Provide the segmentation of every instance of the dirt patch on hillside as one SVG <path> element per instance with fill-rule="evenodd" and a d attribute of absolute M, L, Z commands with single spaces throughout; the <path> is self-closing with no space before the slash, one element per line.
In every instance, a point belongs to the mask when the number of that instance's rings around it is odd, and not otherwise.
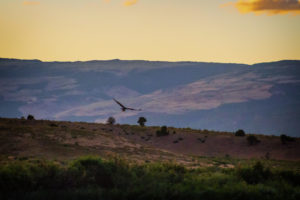
<path fill-rule="evenodd" d="M 16 157 L 31 157 L 48 158 L 56 160 L 72 159 L 84 155 L 99 155 L 104 157 L 117 156 L 137 162 L 149 162 L 164 161 L 180 163 L 192 168 L 202 166 L 206 167 L 216 165 L 226 168 L 230 168 L 235 167 L 227 163 L 218 163 L 204 158 L 207 157 L 219 157 L 245 159 L 256 158 L 300 161 L 300 141 L 297 137 L 294 142 L 290 142 L 287 144 L 282 144 L 279 137 L 263 136 L 256 136 L 261 142 L 252 146 L 247 143 L 246 137 L 237 137 L 230 133 L 222 133 L 198 130 L 169 128 L 169 136 L 156 137 L 156 132 L 160 127 L 144 127 L 124 125 L 109 125 L 92 123 L 74 122 L 58 122 L 42 120 L 38 121 L 32 121 L 13 119 L 0 119 L 0 148 L 1 158 Z"/>

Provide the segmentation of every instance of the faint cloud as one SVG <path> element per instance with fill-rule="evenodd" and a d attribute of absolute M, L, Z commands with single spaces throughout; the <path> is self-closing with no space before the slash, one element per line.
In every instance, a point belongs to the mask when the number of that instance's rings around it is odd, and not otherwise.
<path fill-rule="evenodd" d="M 28 104 L 30 104 L 38 101 L 37 95 L 41 94 L 42 92 L 41 90 L 33 89 L 22 89 L 17 92 L 13 92 L 7 93 L 4 95 L 3 96 L 5 101 L 13 101 L 24 102 Z"/>
<path fill-rule="evenodd" d="M 38 1 L 23 1 L 23 5 L 28 6 L 33 6 L 40 5 L 40 2 Z"/>
<path fill-rule="evenodd" d="M 296 14 L 300 14 L 300 4 L 299 0 L 239 0 L 235 2 L 230 2 L 222 5 L 223 7 L 230 6 L 237 8 L 240 13 L 248 13 L 252 12 L 256 14 L 260 14 L 265 13 L 269 15 L 278 14 L 286 14 L 290 13 L 296 15 Z"/>
<path fill-rule="evenodd" d="M 78 90 L 71 90 L 66 92 L 65 91 L 64 96 L 74 96 L 82 95 L 86 94 L 82 91 Z"/>
<path fill-rule="evenodd" d="M 137 0 L 125 0 L 123 4 L 125 6 L 131 6 L 137 3 L 139 1 Z"/>

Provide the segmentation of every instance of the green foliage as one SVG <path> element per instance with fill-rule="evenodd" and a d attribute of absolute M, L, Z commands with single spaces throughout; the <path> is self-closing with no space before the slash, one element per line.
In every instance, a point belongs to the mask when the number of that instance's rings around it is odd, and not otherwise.
<path fill-rule="evenodd" d="M 256 145 L 261 142 L 257 139 L 257 137 L 253 135 L 251 135 L 247 137 L 247 141 L 249 145 Z"/>
<path fill-rule="evenodd" d="M 269 169 L 264 167 L 261 162 L 256 162 L 254 166 L 253 167 L 241 168 L 237 170 L 238 176 L 239 176 L 249 184 L 256 184 L 261 183 L 269 179 L 271 176 L 272 175 Z"/>
<path fill-rule="evenodd" d="M 188 169 L 180 165 L 171 163 L 162 163 L 130 164 L 123 160 L 118 158 L 107 160 L 92 156 L 81 158 L 63 166 L 44 161 L 18 161 L 0 166 L 0 199 L 7 199 L 104 199 L 108 200 L 121 199 L 139 199 L 148 200 L 152 199 L 173 200 L 185 199 L 194 200 L 203 199 L 207 200 L 214 199 L 218 200 L 235 199 L 277 200 L 281 199 L 288 200 L 295 200 L 299 198 L 300 181 L 300 175 L 298 171 L 275 170 L 271 170 L 259 162 L 249 166 L 242 166 L 235 169 L 208 168 Z"/>
<path fill-rule="evenodd" d="M 235 132 L 235 136 L 241 136 L 241 137 L 245 136 L 245 134 L 244 130 L 240 129 Z"/>
<path fill-rule="evenodd" d="M 139 117 L 138 122 L 137 120 L 138 125 L 139 123 L 141 127 L 144 127 L 146 122 L 147 122 L 147 119 L 144 117 Z"/>
<path fill-rule="evenodd" d="M 33 115 L 30 114 L 27 116 L 27 120 L 35 120 L 35 119 Z"/>
<path fill-rule="evenodd" d="M 0 171 L 0 188 L 5 191 L 12 191 L 20 189 L 25 190 L 42 189 L 46 187 L 50 189 L 57 189 L 63 185 L 61 185 L 62 181 L 60 174 L 64 172 L 60 168 L 60 167 L 52 163 L 44 162 L 29 163 L 25 162 L 16 162 L 9 165 L 1 166 Z"/>
<path fill-rule="evenodd" d="M 115 185 L 113 183 L 113 179 L 112 175 L 114 171 L 114 167 L 110 163 L 106 163 L 104 164 L 102 160 L 99 158 L 89 157 L 87 157 L 76 161 L 71 164 L 69 172 L 71 177 L 75 177 L 76 182 L 72 182 L 77 186 L 82 187 L 86 185 L 96 185 L 105 188 L 111 188 Z"/>
<path fill-rule="evenodd" d="M 107 120 L 107 124 L 111 125 L 115 124 L 116 121 L 114 117 L 109 117 Z"/>
<path fill-rule="evenodd" d="M 166 126 L 162 126 L 161 129 L 156 131 L 157 138 L 158 137 L 165 136 L 169 135 L 169 131 L 168 131 Z"/>

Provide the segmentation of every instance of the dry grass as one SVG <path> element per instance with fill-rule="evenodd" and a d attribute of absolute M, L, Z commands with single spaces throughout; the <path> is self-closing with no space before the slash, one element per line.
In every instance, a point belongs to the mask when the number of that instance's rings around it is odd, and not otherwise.
<path fill-rule="evenodd" d="M 124 159 L 139 163 L 165 161 L 180 163 L 192 168 L 197 167 L 218 166 L 224 168 L 231 168 L 239 164 L 241 160 L 249 158 L 294 161 L 299 167 L 300 153 L 300 141 L 299 139 L 286 145 L 282 145 L 279 137 L 256 135 L 261 142 L 255 146 L 250 146 L 247 144 L 246 137 L 235 137 L 233 133 L 202 130 L 169 128 L 170 135 L 156 138 L 156 131 L 160 127 L 144 127 L 128 125 L 112 125 L 78 122 L 62 122 L 42 120 L 31 121 L 16 119 L 0 119 L 0 162 L 22 158 L 30 159 L 37 158 L 56 160 L 61 162 L 86 155 L 98 155 L 104 157 L 120 156 Z"/>

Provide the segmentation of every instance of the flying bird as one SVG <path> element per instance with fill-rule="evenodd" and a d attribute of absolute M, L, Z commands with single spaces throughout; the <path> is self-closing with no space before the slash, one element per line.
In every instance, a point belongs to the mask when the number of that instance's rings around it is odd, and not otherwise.
<path fill-rule="evenodd" d="M 127 110 L 140 111 L 141 111 L 141 109 L 137 109 L 126 107 L 118 101 L 117 100 L 113 98 L 113 99 L 117 104 L 121 106 L 121 110 L 124 112 Z"/>

